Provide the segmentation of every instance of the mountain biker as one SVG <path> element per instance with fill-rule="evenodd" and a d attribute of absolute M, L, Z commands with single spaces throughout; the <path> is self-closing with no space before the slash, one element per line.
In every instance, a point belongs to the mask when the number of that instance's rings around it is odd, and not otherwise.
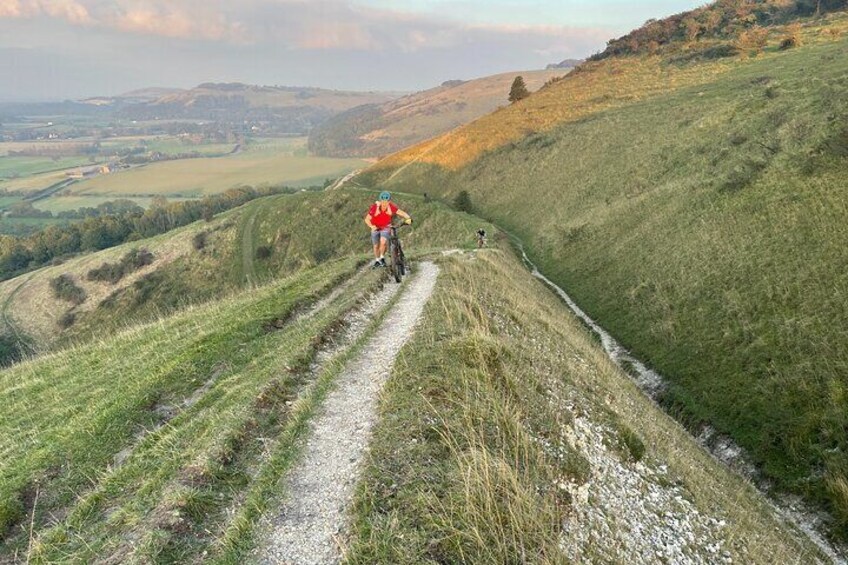
<path fill-rule="evenodd" d="M 370 208 L 364 219 L 371 231 L 371 238 L 375 257 L 374 268 L 386 266 L 384 255 L 386 251 L 390 234 L 390 228 L 394 215 L 400 216 L 408 224 L 412 224 L 412 218 L 392 202 L 392 198 L 389 192 L 384 191 L 380 193 L 378 200 Z"/>
<path fill-rule="evenodd" d="M 478 248 L 484 247 L 486 243 L 486 238 L 487 234 L 484 228 L 479 228 L 476 233 Z"/>

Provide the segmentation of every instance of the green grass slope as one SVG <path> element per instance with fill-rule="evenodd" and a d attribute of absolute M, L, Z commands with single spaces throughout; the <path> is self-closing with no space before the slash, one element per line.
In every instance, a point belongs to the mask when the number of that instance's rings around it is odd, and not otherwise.
<path fill-rule="evenodd" d="M 619 506 L 599 510 L 600 524 L 589 523 L 581 509 L 593 503 L 579 497 L 580 487 L 597 501 L 611 477 L 587 456 L 571 430 L 588 419 L 605 430 L 603 441 L 614 459 L 629 469 L 668 466 L 662 489 L 674 484 L 697 511 L 726 521 L 723 557 L 709 554 L 702 537 L 687 548 L 686 555 L 692 562 L 724 560 L 745 563 L 810 563 L 816 560 L 816 552 L 793 539 L 750 487 L 698 447 L 681 426 L 640 393 L 626 375 L 610 362 L 593 338 L 555 295 L 532 277 L 510 251 L 497 249 L 443 259 L 439 284 L 414 339 L 404 348 L 382 398 L 381 412 L 364 477 L 357 494 L 346 563 L 613 563 L 672 562 L 659 543 L 647 554 L 632 554 L 627 532 L 640 539 L 658 539 L 639 519 L 630 524 Z M 627 499 L 646 504 L 655 488 L 633 484 Z M 586 541 L 574 543 L 574 534 L 589 531 Z"/>
<path fill-rule="evenodd" d="M 848 531 L 848 338 L 848 258 L 846 229 L 848 166 L 848 40 L 837 38 L 845 17 L 837 15 L 826 21 L 807 22 L 804 33 L 810 38 L 828 37 L 788 51 L 777 51 L 775 33 L 764 56 L 727 60 L 718 74 L 705 74 L 695 86 L 669 83 L 663 92 L 587 112 L 579 118 L 530 132 L 457 167 L 438 165 L 457 139 L 471 147 L 485 143 L 475 135 L 505 118 L 514 130 L 520 122 L 523 105 L 492 116 L 450 137 L 441 150 L 437 142 L 403 166 L 376 167 L 359 181 L 451 198 L 464 189 L 479 212 L 522 238 L 541 267 L 620 340 L 670 379 L 667 404 L 692 423 L 709 422 L 745 447 L 772 482 L 822 504 L 839 518 L 834 533 L 843 537 Z M 655 61 L 669 72 L 697 72 L 702 63 L 681 49 L 658 56 L 616 57 L 597 64 L 586 77 L 574 73 L 543 100 L 579 89 L 582 80 L 600 81 L 604 71 Z M 533 95 L 526 106 L 539 111 Z"/>
<path fill-rule="evenodd" d="M 78 257 L 0 284 L 0 304 L 8 333 L 27 335 L 39 350 L 48 349 L 58 343 L 76 342 L 161 316 L 190 304 L 197 304 L 227 295 L 255 284 L 261 284 L 338 258 L 352 256 L 364 257 L 370 250 L 369 233 L 362 219 L 375 194 L 367 191 L 327 193 L 301 193 L 260 199 L 238 209 L 219 215 L 211 223 L 201 222 L 153 238 Z M 418 197 L 397 200 L 417 221 L 406 231 L 403 238 L 412 253 L 447 247 L 473 246 L 477 219 L 456 214 L 440 203 L 426 203 Z M 91 271 L 117 263 L 134 249 L 148 249 L 153 255 L 153 263 L 130 272 L 116 282 L 89 279 Z M 59 296 L 51 286 L 51 281 L 66 275 L 82 290 L 83 300 L 77 304 Z"/>
<path fill-rule="evenodd" d="M 273 510 L 319 406 L 343 368 L 382 318 L 379 311 L 354 344 L 325 349 L 344 330 L 345 316 L 384 282 L 385 273 L 362 268 L 361 212 L 374 193 L 354 190 L 271 197 L 142 244 L 163 259 L 165 246 L 191 246 L 191 254 L 141 268 L 161 275 L 150 291 L 164 304 L 178 296 L 204 302 L 163 316 L 165 305 L 133 310 L 129 297 L 143 289 L 127 287 L 111 303 L 80 316 L 79 327 L 91 326 L 74 344 L 0 371 L 0 562 L 66 563 L 244 563 L 258 540 L 263 513 Z M 347 561 L 356 563 L 565 561 L 563 521 L 586 505 L 571 488 L 600 489 L 608 477 L 584 456 L 570 429 L 578 419 L 604 430 L 603 447 L 618 467 L 657 478 L 651 486 L 686 498 L 670 503 L 714 518 L 711 535 L 735 561 L 803 563 L 819 557 L 815 549 L 779 520 L 754 490 L 699 448 L 685 430 L 663 414 L 620 372 L 559 300 L 530 276 L 507 247 L 473 252 L 473 230 L 481 220 L 411 196 L 397 198 L 418 222 L 404 237 L 411 255 L 428 254 L 444 266 L 419 328 L 396 364 L 382 404 L 382 416 L 355 507 Z M 15 281 L 22 295 L 31 281 L 66 274 L 58 292 L 69 299 L 78 295 L 74 274 L 96 267 L 109 277 L 127 263 L 126 250 L 114 250 L 106 269 L 100 252 Z M 606 538 L 586 547 L 598 559 L 617 559 L 624 550 Z M 649 521 L 664 522 L 636 488 L 627 495 L 646 507 Z M 155 320 L 121 329 L 121 318 Z M 710 550 L 694 541 L 686 551 L 703 556 Z M 629 526 L 615 523 L 610 535 L 627 534 Z M 467 253 L 439 253 L 464 247 Z"/>
<path fill-rule="evenodd" d="M 293 318 L 291 313 L 353 275 L 356 260 L 332 263 L 253 291 L 99 341 L 19 365 L 0 374 L 5 406 L 0 423 L 0 561 L 13 555 L 40 562 L 91 562 L 100 558 L 116 563 L 129 559 L 185 562 L 216 541 L 215 531 L 239 493 L 252 487 L 275 437 L 287 438 L 303 427 L 291 402 L 300 398 L 300 412 L 307 410 L 316 391 L 305 388 L 304 375 L 317 347 L 332 333 L 339 317 L 379 280 L 376 272 L 356 277 L 348 290 L 311 318 Z M 286 325 L 273 322 L 291 319 Z"/>

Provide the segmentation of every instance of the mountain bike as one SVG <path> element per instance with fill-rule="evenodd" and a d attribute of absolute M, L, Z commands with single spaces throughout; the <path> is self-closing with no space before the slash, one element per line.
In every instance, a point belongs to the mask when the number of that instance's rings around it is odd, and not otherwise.
<path fill-rule="evenodd" d="M 392 224 L 390 227 L 389 248 L 389 252 L 391 259 L 390 271 L 394 279 L 397 283 L 401 282 L 403 276 L 407 273 L 408 267 L 401 242 L 398 236 L 398 230 L 409 223 L 405 223 L 398 225 Z"/>

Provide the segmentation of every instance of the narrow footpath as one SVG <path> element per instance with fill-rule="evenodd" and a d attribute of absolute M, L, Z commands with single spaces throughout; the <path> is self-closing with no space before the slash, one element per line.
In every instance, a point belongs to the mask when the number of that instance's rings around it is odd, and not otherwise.
<path fill-rule="evenodd" d="M 339 376 L 338 383 L 314 418 L 302 458 L 286 479 L 285 498 L 273 521 L 272 529 L 260 552 L 259 563 L 303 565 L 337 563 L 341 558 L 340 540 L 344 533 L 347 512 L 359 474 L 361 460 L 365 454 L 377 416 L 379 394 L 401 349 L 411 336 L 434 289 L 439 268 L 429 261 L 420 264 L 401 290 L 402 294 L 375 333 Z"/>

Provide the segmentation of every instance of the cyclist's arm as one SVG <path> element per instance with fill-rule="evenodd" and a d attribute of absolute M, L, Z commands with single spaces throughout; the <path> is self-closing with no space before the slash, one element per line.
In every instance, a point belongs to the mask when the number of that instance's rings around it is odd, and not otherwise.
<path fill-rule="evenodd" d="M 410 220 L 411 220 L 411 216 L 409 214 L 404 211 L 400 209 L 396 210 L 396 214 L 405 219 Z"/>
<path fill-rule="evenodd" d="M 376 230 L 376 226 L 373 225 L 372 220 L 372 215 L 369 213 L 365 215 L 364 220 L 366 224 L 372 231 Z"/>

